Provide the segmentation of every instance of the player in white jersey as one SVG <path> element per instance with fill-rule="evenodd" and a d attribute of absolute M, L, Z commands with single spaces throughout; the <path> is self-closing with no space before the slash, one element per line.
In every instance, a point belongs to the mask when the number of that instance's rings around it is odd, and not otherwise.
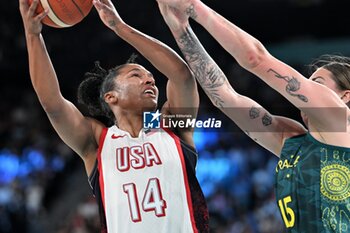
<path fill-rule="evenodd" d="M 91 184 L 94 188 L 95 195 L 99 196 L 107 218 L 107 229 L 113 229 L 111 232 L 187 232 L 207 232 L 207 228 L 203 228 L 206 214 L 205 203 L 199 186 L 194 174 L 197 153 L 177 137 L 174 133 L 156 129 L 145 132 L 141 131 L 138 137 L 134 138 L 126 131 L 122 130 L 116 126 L 104 129 L 101 135 L 100 146 L 95 170 L 89 178 Z"/>
<path fill-rule="evenodd" d="M 158 92 L 153 75 L 142 66 L 132 63 L 123 64 L 107 71 L 103 69 L 96 63 L 95 69 L 87 74 L 87 78 L 80 84 L 78 92 L 79 101 L 87 105 L 92 114 L 102 115 L 112 120 L 114 124 L 109 128 L 96 118 L 86 117 L 70 102 L 62 96 L 56 75 L 41 34 L 42 26 L 41 20 L 47 15 L 48 11 L 35 15 L 38 0 L 34 0 L 31 6 L 24 0 L 19 0 L 21 13 L 23 20 L 27 45 L 31 80 L 40 102 L 48 116 L 51 123 L 63 141 L 83 159 L 95 196 L 100 204 L 102 232 L 115 233 L 153 233 L 157 232 L 172 233 L 197 233 L 208 232 L 208 213 L 203 194 L 195 176 L 195 168 L 197 157 L 192 136 L 194 130 L 178 131 L 177 135 L 170 131 L 160 130 L 143 131 L 142 111 L 153 111 L 157 108 Z M 123 22 L 110 0 L 95 0 L 94 4 L 103 23 L 135 48 L 168 78 L 167 89 L 167 100 L 162 109 L 163 114 L 185 114 L 196 117 L 199 100 L 196 83 L 186 63 L 171 49 L 159 41 L 140 32 Z"/>

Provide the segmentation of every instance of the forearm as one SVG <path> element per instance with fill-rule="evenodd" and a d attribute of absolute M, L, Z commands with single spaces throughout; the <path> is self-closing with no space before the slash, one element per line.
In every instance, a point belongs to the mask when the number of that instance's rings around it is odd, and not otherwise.
<path fill-rule="evenodd" d="M 179 78 L 187 78 L 191 76 L 190 72 L 185 62 L 169 47 L 163 43 L 158 40 L 143 33 L 133 28 L 126 24 L 122 23 L 114 30 L 118 36 L 130 44 L 158 69 L 161 72 L 170 79 L 173 77 Z"/>
<path fill-rule="evenodd" d="M 195 76 L 197 80 L 201 86 L 207 94 L 215 106 L 219 107 L 223 107 L 228 104 L 225 99 L 225 95 L 226 91 L 233 92 L 233 90 L 230 86 L 224 74 L 221 70 L 213 60 L 208 54 L 203 47 L 189 25 L 180 30 L 171 30 L 174 36 L 178 45 Z"/>
<path fill-rule="evenodd" d="M 96 129 L 93 129 L 92 126 L 97 127 L 102 127 L 101 123 L 85 118 L 74 105 L 63 98 L 59 90 L 59 86 L 54 69 L 52 65 L 48 54 L 45 47 L 44 41 L 41 34 L 34 34 L 30 35 L 26 34 L 27 45 L 28 49 L 30 74 L 32 83 L 42 106 L 47 114 L 51 123 L 55 130 L 64 142 L 85 160 L 92 155 L 91 154 L 90 150 L 96 151 L 94 133 Z"/>
<path fill-rule="evenodd" d="M 190 6 L 186 9 L 187 14 L 206 29 L 221 45 L 221 46 L 233 56 L 241 66 L 248 70 L 250 70 L 257 66 L 268 52 L 260 42 L 256 39 L 208 7 L 200 1 L 196 0 L 192 0 Z"/>
<path fill-rule="evenodd" d="M 31 81 L 41 103 L 45 110 L 49 111 L 61 95 L 59 89 L 59 85 L 57 80 L 56 75 L 45 47 L 44 41 L 41 34 L 35 35 L 26 34 L 26 39 L 28 51 L 29 66 Z"/>

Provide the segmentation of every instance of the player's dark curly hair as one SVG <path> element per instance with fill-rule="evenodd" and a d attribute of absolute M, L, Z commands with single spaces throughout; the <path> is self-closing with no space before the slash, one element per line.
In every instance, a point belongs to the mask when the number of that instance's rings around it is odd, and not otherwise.
<path fill-rule="evenodd" d="M 101 67 L 100 62 L 96 60 L 94 67 L 91 71 L 85 73 L 85 79 L 79 84 L 77 95 L 78 103 L 82 104 L 87 107 L 90 115 L 95 118 L 101 121 L 108 126 L 112 125 L 115 121 L 115 117 L 108 105 L 104 100 L 104 94 L 108 92 L 117 88 L 115 84 L 115 79 L 119 74 L 121 69 L 127 64 L 131 63 L 135 63 L 137 55 L 133 54 L 126 63 L 107 70 Z"/>
<path fill-rule="evenodd" d="M 342 90 L 350 90 L 350 58 L 344 56 L 336 55 L 322 55 L 322 56 L 315 60 L 311 65 L 311 71 L 313 72 L 319 68 L 323 68 L 328 70 L 329 71 L 333 74 L 333 79 L 336 83 L 339 89 Z"/>

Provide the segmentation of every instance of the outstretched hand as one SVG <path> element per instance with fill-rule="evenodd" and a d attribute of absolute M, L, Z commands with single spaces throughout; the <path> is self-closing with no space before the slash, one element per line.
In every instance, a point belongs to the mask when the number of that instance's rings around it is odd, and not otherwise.
<path fill-rule="evenodd" d="M 33 0 L 32 4 L 30 6 L 28 0 L 20 0 L 19 3 L 20 12 L 21 14 L 26 34 L 38 35 L 41 33 L 42 29 L 42 24 L 41 22 L 43 18 L 47 15 L 49 11 L 45 10 L 39 14 L 36 14 L 36 10 L 38 5 L 39 0 Z"/>
<path fill-rule="evenodd" d="M 106 26 L 113 30 L 115 30 L 115 28 L 119 23 L 123 23 L 123 21 L 119 15 L 111 0 L 93 0 L 93 4 L 97 11 L 101 19 Z"/>
<path fill-rule="evenodd" d="M 173 7 L 166 4 L 164 4 L 159 1 L 158 0 L 158 5 L 161 13 L 166 23 L 173 32 L 174 30 L 174 32 L 185 28 L 189 23 L 188 21 L 189 17 L 188 16 L 185 12 Z"/>

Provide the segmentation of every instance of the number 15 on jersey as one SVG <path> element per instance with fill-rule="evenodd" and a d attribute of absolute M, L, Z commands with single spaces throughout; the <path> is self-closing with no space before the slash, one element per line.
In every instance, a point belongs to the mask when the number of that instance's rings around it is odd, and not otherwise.
<path fill-rule="evenodd" d="M 287 228 L 290 228 L 294 226 L 295 222 L 295 214 L 292 208 L 291 208 L 287 205 L 292 201 L 291 196 L 288 196 L 282 199 L 278 200 L 278 204 L 283 218 L 283 220 Z"/>

